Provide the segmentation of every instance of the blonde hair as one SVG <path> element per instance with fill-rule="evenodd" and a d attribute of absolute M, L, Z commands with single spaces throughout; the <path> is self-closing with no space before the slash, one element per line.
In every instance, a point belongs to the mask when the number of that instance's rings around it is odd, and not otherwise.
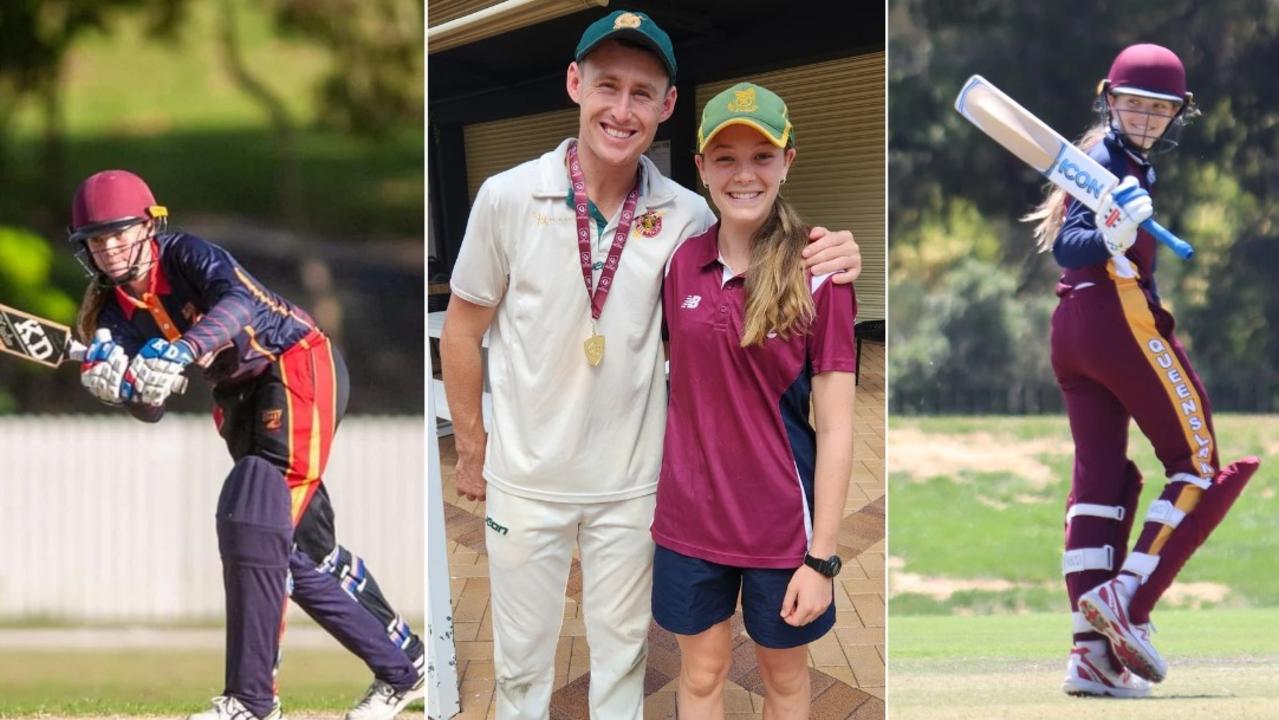
<path fill-rule="evenodd" d="M 76 329 L 82 342 L 86 344 L 93 342 L 93 338 L 101 311 L 112 292 L 112 288 L 105 286 L 96 277 L 90 281 L 85 291 L 76 319 Z"/>
<path fill-rule="evenodd" d="M 1037 222 L 1033 232 L 1039 252 L 1043 252 L 1051 249 L 1064 222 L 1065 217 L 1067 193 L 1058 186 L 1051 186 L 1046 198 L 1034 210 L 1019 219 L 1023 222 Z M 1087 152 L 1103 139 L 1109 128 L 1107 122 L 1101 121 L 1091 127 L 1082 134 L 1076 144 L 1082 151 Z"/>
<path fill-rule="evenodd" d="M 742 347 L 763 343 L 769 332 L 775 332 L 786 340 L 793 334 L 805 334 L 815 314 L 810 287 L 801 252 L 808 242 L 808 229 L 792 206 L 779 193 L 767 218 L 754 235 L 750 271 L 747 275 L 745 285 L 746 298 Z"/>

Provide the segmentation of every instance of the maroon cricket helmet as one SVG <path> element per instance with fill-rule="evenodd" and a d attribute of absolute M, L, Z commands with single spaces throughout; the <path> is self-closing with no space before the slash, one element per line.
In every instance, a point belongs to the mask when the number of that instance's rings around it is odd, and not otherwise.
<path fill-rule="evenodd" d="M 1183 63 L 1173 51 L 1158 45 L 1145 43 L 1129 46 L 1119 53 L 1113 62 L 1106 79 L 1107 89 L 1113 93 L 1134 95 L 1185 104 L 1191 100 L 1186 90 L 1186 77 Z"/>
<path fill-rule="evenodd" d="M 135 174 L 124 170 L 105 170 L 92 175 L 81 183 L 74 196 L 72 206 L 72 220 L 69 230 L 69 241 L 82 242 L 92 237 L 117 232 L 130 226 L 152 219 L 160 220 L 167 217 L 167 209 L 156 202 L 154 195 L 144 180 Z"/>

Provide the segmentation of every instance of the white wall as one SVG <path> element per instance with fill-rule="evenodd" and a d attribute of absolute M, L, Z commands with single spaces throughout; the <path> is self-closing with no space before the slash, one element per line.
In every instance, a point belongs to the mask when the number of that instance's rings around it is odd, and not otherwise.
<path fill-rule="evenodd" d="M 0 612 L 0 618 L 47 616 L 77 620 L 163 621 L 222 618 L 224 603 L 214 521 L 215 501 L 232 462 L 209 416 L 180 416 L 150 426 L 126 417 L 0 417 Z M 335 508 L 338 541 L 364 558 L 393 605 L 416 624 L 424 614 L 423 486 L 423 418 L 347 417 L 337 433 L 325 481 Z"/>

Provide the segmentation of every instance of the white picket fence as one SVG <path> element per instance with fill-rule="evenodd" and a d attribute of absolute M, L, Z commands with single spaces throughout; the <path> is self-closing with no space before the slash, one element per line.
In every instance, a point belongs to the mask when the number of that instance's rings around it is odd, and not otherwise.
<path fill-rule="evenodd" d="M 165 622 L 222 618 L 224 600 L 214 520 L 216 500 L 231 461 L 208 416 L 170 416 L 151 426 L 125 417 L 0 417 L 0 619 L 50 617 L 78 621 Z M 338 541 L 363 557 L 396 609 L 416 623 L 424 616 L 424 419 L 353 417 L 342 420 L 325 478 L 336 512 Z"/>

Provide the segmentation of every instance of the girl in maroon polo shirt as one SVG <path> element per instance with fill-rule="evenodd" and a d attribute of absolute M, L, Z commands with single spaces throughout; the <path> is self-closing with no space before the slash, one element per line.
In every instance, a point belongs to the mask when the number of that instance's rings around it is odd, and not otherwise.
<path fill-rule="evenodd" d="M 804 272 L 801 252 L 808 241 L 806 226 L 779 193 L 795 156 L 793 129 L 783 100 L 763 87 L 743 83 L 716 96 L 705 108 L 699 133 L 698 169 L 720 214 L 719 224 L 682 244 L 672 255 L 663 288 L 663 310 L 669 340 L 670 402 L 653 532 L 655 543 L 653 610 L 655 621 L 678 636 L 682 659 L 676 702 L 681 716 L 710 717 L 723 715 L 723 690 L 731 660 L 731 620 L 740 591 L 745 628 L 755 642 L 768 716 L 806 717 L 810 701 L 806 644 L 828 632 L 834 621 L 833 578 L 840 568 L 835 546 L 852 463 L 855 348 L 853 341 L 854 300 L 852 286 L 839 286 Z M 809 424 L 810 398 L 817 429 Z"/>
<path fill-rule="evenodd" d="M 1161 305 L 1154 278 L 1156 241 L 1138 225 L 1154 213 L 1149 191 L 1156 179 L 1148 156 L 1198 112 L 1186 87 L 1184 66 L 1174 52 L 1155 44 L 1126 47 L 1115 59 L 1097 97 L 1103 119 L 1080 140 L 1081 147 L 1123 181 L 1104 200 L 1096 213 L 1055 189 L 1028 219 L 1039 222 L 1034 233 L 1044 250 L 1050 245 L 1063 273 L 1056 292 L 1061 299 L 1052 319 L 1051 349 L 1054 371 L 1063 393 L 1075 445 L 1075 464 L 1067 510 L 1063 572 L 1072 609 L 1074 640 L 1063 689 L 1069 694 L 1143 698 L 1166 674 L 1166 665 L 1149 640 L 1149 611 L 1186 560 L 1220 520 L 1257 465 L 1253 457 L 1220 471 L 1208 398 L 1173 331 L 1173 318 Z M 1168 478 L 1160 498 L 1151 504 L 1135 547 L 1126 553 L 1142 484 L 1141 475 L 1126 454 L 1129 419 L 1134 420 L 1153 445 Z"/>

